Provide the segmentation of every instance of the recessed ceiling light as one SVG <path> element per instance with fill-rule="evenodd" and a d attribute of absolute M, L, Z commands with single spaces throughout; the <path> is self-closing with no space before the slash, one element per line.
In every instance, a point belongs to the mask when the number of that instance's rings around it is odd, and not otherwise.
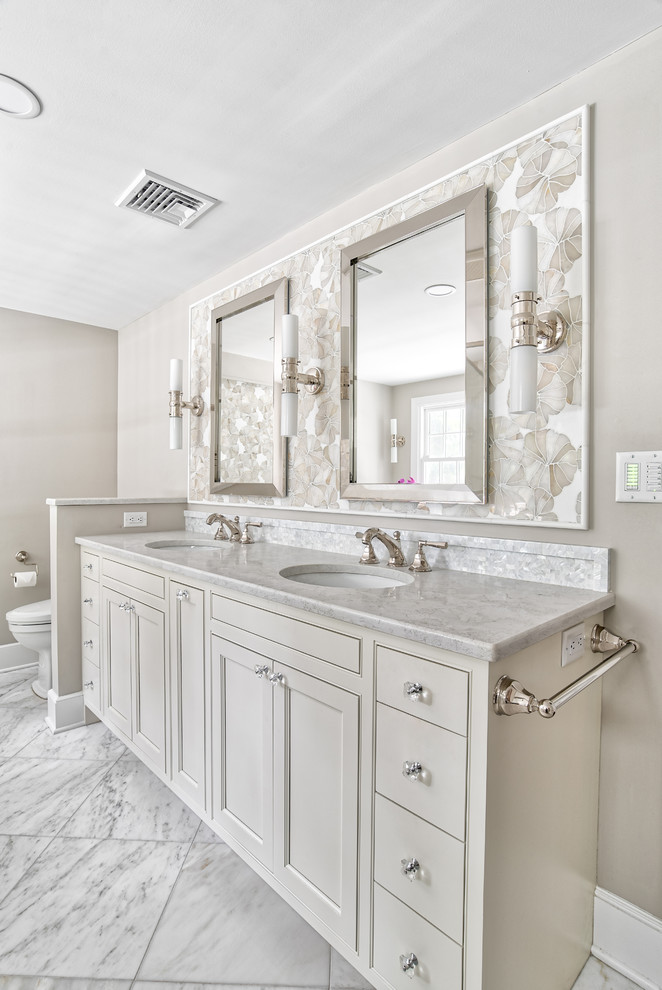
<path fill-rule="evenodd" d="M 29 118 L 38 116 L 41 112 L 41 105 L 38 99 L 28 88 L 18 81 L 6 75 L 0 74 L 0 111 L 10 117 Z"/>
<path fill-rule="evenodd" d="M 433 284 L 426 287 L 424 291 L 431 296 L 444 296 L 449 295 L 456 291 L 456 287 L 450 284 L 443 284 Z"/>

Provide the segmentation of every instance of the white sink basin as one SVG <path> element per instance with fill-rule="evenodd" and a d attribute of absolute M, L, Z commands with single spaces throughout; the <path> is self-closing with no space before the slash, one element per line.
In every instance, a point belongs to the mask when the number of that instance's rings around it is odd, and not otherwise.
<path fill-rule="evenodd" d="M 152 549 L 160 549 L 175 548 L 193 550 L 198 550 L 221 549 L 224 544 L 220 541 L 210 540 L 205 541 L 185 540 L 164 540 L 145 543 L 146 547 Z"/>
<path fill-rule="evenodd" d="M 317 565 L 311 564 L 286 567 L 279 572 L 282 577 L 302 584 L 353 589 L 386 589 L 412 583 L 414 577 L 407 573 L 362 565 L 325 564 Z"/>

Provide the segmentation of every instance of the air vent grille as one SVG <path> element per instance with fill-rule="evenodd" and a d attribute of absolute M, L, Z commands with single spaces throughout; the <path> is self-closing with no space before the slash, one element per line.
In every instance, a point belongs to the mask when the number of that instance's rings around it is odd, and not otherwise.
<path fill-rule="evenodd" d="M 360 260 L 356 262 L 356 274 L 359 281 L 382 274 L 382 270 L 381 270 L 369 265 L 365 262 Z"/>
<path fill-rule="evenodd" d="M 116 205 L 156 218 L 180 227 L 187 227 L 217 203 L 216 199 L 144 169 L 137 178 L 116 202 Z"/>

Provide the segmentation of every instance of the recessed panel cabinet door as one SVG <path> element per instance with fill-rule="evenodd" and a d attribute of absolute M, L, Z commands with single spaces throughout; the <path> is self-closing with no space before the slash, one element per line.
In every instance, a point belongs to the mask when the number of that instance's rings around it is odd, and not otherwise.
<path fill-rule="evenodd" d="M 205 774 L 206 770 L 205 749 L 205 653 L 204 622 L 204 591 L 191 586 L 171 583 L 170 590 L 172 728 L 172 779 L 199 808 L 205 809 Z"/>
<path fill-rule="evenodd" d="M 275 830 L 274 875 L 352 948 L 356 947 L 358 845 L 359 731 L 359 698 L 350 692 L 295 669 L 274 663 L 274 673 L 282 675 L 282 681 L 274 685 L 274 796 Z"/>
<path fill-rule="evenodd" d="M 150 762 L 164 772 L 166 768 L 165 695 L 166 668 L 165 661 L 165 612 L 133 600 L 132 622 L 134 630 L 134 724 L 133 741 Z"/>
<path fill-rule="evenodd" d="M 272 770 L 272 703 L 273 689 L 269 679 L 271 671 L 269 660 L 258 653 L 212 635 L 211 666 L 212 728 L 212 818 L 271 870 L 273 851 Z"/>
<path fill-rule="evenodd" d="M 132 703 L 131 668 L 132 638 L 131 615 L 126 608 L 131 602 L 127 597 L 103 587 L 102 596 L 104 639 L 103 647 L 106 684 L 105 685 L 104 714 L 106 719 L 130 738 L 132 730 L 132 719 L 131 715 Z"/>

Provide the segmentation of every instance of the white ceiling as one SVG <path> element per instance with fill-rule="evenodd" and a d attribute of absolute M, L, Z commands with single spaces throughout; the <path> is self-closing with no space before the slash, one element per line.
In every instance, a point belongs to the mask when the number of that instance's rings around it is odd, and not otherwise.
<path fill-rule="evenodd" d="M 0 306 L 104 326 L 119 328 L 364 189 L 526 101 L 662 24 L 661 0 L 507 0 L 502 4 L 457 0 L 0 0 L 0 72 L 18 79 L 34 90 L 44 106 L 41 116 L 30 120 L 0 116 Z M 144 167 L 222 201 L 188 230 L 114 207 L 114 202 Z"/>

